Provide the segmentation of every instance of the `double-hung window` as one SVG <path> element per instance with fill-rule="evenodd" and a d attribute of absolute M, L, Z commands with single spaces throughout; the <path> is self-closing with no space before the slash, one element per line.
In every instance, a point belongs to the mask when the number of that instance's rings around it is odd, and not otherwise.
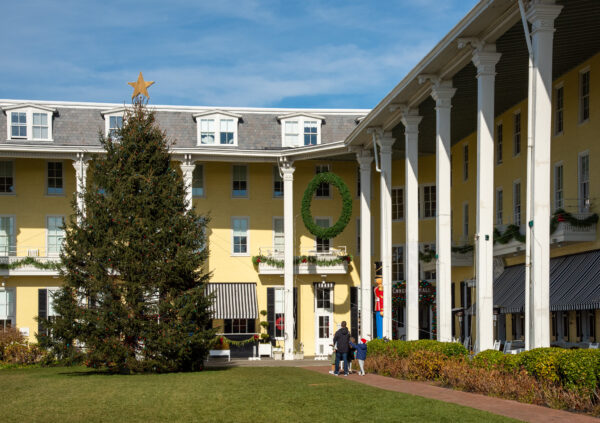
<path fill-rule="evenodd" d="M 284 289 L 279 287 L 274 289 L 274 318 L 275 320 L 274 335 L 276 339 L 283 339 L 284 335 L 284 315 L 285 311 L 284 304 Z"/>
<path fill-rule="evenodd" d="M 295 147 L 316 145 L 321 144 L 321 128 L 324 117 L 313 115 L 304 115 L 295 113 L 290 115 L 279 116 L 278 119 L 281 123 L 282 139 L 282 147 Z"/>
<path fill-rule="evenodd" d="M 319 186 L 316 191 L 316 194 L 315 194 L 317 198 L 329 198 L 330 196 L 330 185 L 327 183 L 322 182 Z M 328 172 L 330 171 L 330 168 L 328 164 L 324 164 L 326 165 L 317 165 L 315 169 L 316 174 Z"/>
<path fill-rule="evenodd" d="M 209 112 L 204 112 L 193 115 L 197 122 L 197 146 L 211 145 L 232 146 L 238 145 L 238 126 L 241 116 L 233 113 L 222 111 L 211 111 Z"/>
<path fill-rule="evenodd" d="M 247 166 L 243 165 L 233 165 L 232 170 L 233 175 L 232 178 L 232 197 L 248 197 L 248 185 Z"/>
<path fill-rule="evenodd" d="M 514 225 L 521 226 L 521 185 L 520 181 L 515 181 L 513 184 L 513 221 Z"/>
<path fill-rule="evenodd" d="M 115 115 L 113 116 L 109 116 L 108 122 L 109 124 L 108 131 L 108 135 L 112 138 L 119 138 L 118 133 L 122 128 L 123 126 L 123 116 L 121 115 Z"/>
<path fill-rule="evenodd" d="M 15 192 L 14 185 L 14 161 L 0 161 L 0 194 L 12 194 Z"/>
<path fill-rule="evenodd" d="M 501 188 L 497 188 L 496 193 L 496 224 L 498 225 L 502 225 L 503 223 L 503 189 Z"/>
<path fill-rule="evenodd" d="M 63 162 L 47 162 L 47 195 L 60 195 L 64 194 L 64 183 L 63 166 Z"/>
<path fill-rule="evenodd" d="M 284 185 L 282 177 L 278 166 L 273 166 L 273 197 L 276 198 L 282 198 L 284 193 Z"/>
<path fill-rule="evenodd" d="M 590 116 L 590 69 L 580 72 L 579 79 L 579 122 L 582 123 L 588 120 Z"/>
<path fill-rule="evenodd" d="M 15 223 L 15 219 L 14 216 L 0 216 L 0 256 L 12 256 L 16 255 Z"/>
<path fill-rule="evenodd" d="M 330 249 L 330 239 L 326 239 L 317 237 L 316 240 L 316 251 L 319 253 L 328 253 Z M 316 225 L 321 228 L 326 228 L 330 227 L 331 223 L 329 218 L 316 218 L 315 221 Z"/>
<path fill-rule="evenodd" d="M 521 112 L 519 111 L 514 114 L 513 137 L 513 155 L 516 156 L 520 154 L 521 150 Z"/>
<path fill-rule="evenodd" d="M 105 137 L 109 137 L 114 141 L 120 141 L 120 136 L 119 131 L 122 129 L 124 121 L 124 117 L 126 110 L 125 106 L 102 111 L 101 114 L 103 116 L 105 123 Z"/>
<path fill-rule="evenodd" d="M 403 188 L 393 188 L 391 192 L 392 198 L 392 220 L 400 220 L 404 219 L 404 192 Z"/>
<path fill-rule="evenodd" d="M 64 220 L 63 216 L 47 216 L 47 256 L 58 256 L 62 249 L 65 234 L 64 231 Z"/>
<path fill-rule="evenodd" d="M 423 186 L 423 218 L 432 218 L 436 216 L 436 186 L 434 185 Z"/>
<path fill-rule="evenodd" d="M 404 253 L 403 246 L 397 245 L 392 247 L 392 282 L 399 282 L 404 280 Z"/>
<path fill-rule="evenodd" d="M 503 160 L 503 124 L 499 123 L 496 128 L 496 164 L 502 164 Z"/>
<path fill-rule="evenodd" d="M 232 251 L 233 255 L 248 255 L 248 237 L 249 219 L 246 217 L 232 217 Z"/>
<path fill-rule="evenodd" d="M 192 197 L 204 197 L 205 193 L 204 188 L 204 170 L 202 164 L 196 164 L 192 176 Z"/>
<path fill-rule="evenodd" d="M 251 334 L 255 332 L 255 319 L 224 319 L 224 333 L 229 334 Z"/>
<path fill-rule="evenodd" d="M 562 209 L 564 208 L 564 196 L 563 189 L 564 185 L 563 174 L 564 169 L 562 163 L 557 163 L 554 167 L 554 204 L 555 210 Z"/>
<path fill-rule="evenodd" d="M 555 93 L 556 97 L 555 108 L 555 120 L 554 124 L 555 130 L 555 135 L 559 135 L 563 133 L 564 127 L 564 88 L 565 87 L 561 86 L 555 89 Z"/>
<path fill-rule="evenodd" d="M 285 243 L 284 230 L 284 221 L 283 217 L 273 217 L 273 249 L 276 254 L 280 254 L 284 252 Z"/>
<path fill-rule="evenodd" d="M 579 153 L 579 178 L 578 176 L 579 184 L 579 212 L 584 213 L 589 212 L 590 208 L 590 180 L 589 175 L 590 169 L 589 156 L 589 152 Z"/>
<path fill-rule="evenodd" d="M 15 327 L 16 309 L 16 292 L 15 288 L 6 288 L 0 291 L 0 332 L 12 327 Z"/>
<path fill-rule="evenodd" d="M 31 104 L 23 104 L 19 105 L 14 105 L 2 108 L 6 111 L 8 120 L 7 131 L 7 139 L 33 141 L 52 141 L 52 117 L 56 110 L 48 107 Z"/>

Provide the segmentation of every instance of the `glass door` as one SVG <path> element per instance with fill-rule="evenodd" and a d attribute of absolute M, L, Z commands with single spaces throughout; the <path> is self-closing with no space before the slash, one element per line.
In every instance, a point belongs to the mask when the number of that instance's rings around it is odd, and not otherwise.
<path fill-rule="evenodd" d="M 315 286 L 315 336 L 316 346 L 315 350 L 317 356 L 325 356 L 331 354 L 332 350 L 333 334 L 333 304 L 332 297 L 333 289 L 329 288 L 319 287 L 317 283 Z"/>

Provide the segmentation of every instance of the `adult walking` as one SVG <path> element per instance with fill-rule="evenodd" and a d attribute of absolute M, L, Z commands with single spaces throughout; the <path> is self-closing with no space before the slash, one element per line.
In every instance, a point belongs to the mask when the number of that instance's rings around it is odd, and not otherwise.
<path fill-rule="evenodd" d="M 334 374 L 337 376 L 339 374 L 339 370 L 340 360 L 343 360 L 344 364 L 344 375 L 348 377 L 348 354 L 350 350 L 350 334 L 348 330 L 346 321 L 341 321 L 341 328 L 336 332 L 334 336 L 333 343 L 337 346 L 336 351 L 335 366 L 335 370 Z"/>

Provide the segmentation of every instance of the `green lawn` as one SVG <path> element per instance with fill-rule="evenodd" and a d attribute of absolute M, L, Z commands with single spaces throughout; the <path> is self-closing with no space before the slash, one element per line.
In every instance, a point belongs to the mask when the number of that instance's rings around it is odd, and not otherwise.
<path fill-rule="evenodd" d="M 132 376 L 96 374 L 84 368 L 54 368 L 12 369 L 0 370 L 0 396 L 2 400 L 0 419 L 4 422 L 42 421 L 47 422 L 91 421 L 131 421 L 274 422 L 390 422 L 425 421 L 496 422 L 512 420 L 457 405 L 377 389 L 343 378 L 337 378 L 298 368 L 255 368 L 242 367 L 223 370 L 210 369 L 204 372 L 155 375 L 136 375 Z"/>

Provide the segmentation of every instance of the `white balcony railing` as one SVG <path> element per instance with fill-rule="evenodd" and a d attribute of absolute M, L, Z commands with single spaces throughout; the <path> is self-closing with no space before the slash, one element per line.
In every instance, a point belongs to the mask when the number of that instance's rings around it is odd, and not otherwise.
<path fill-rule="evenodd" d="M 299 255 L 294 255 L 294 274 L 346 274 L 348 271 L 349 258 L 347 254 L 347 248 L 344 246 L 337 246 L 324 249 L 310 248 L 302 248 Z M 283 250 L 279 248 L 269 246 L 269 247 L 259 247 L 259 256 L 258 270 L 259 274 L 283 274 L 284 268 L 283 269 L 284 255 Z"/>
<path fill-rule="evenodd" d="M 60 262 L 60 258 L 58 254 L 54 255 L 47 255 L 45 249 L 37 247 L 21 246 L 0 247 L 0 275 L 14 276 L 25 275 L 37 276 L 38 275 L 58 275 L 58 270 L 56 265 Z"/>
<path fill-rule="evenodd" d="M 559 217 L 559 221 L 555 231 L 550 236 L 552 246 L 560 246 L 561 244 L 579 242 L 592 242 L 596 240 L 597 223 L 594 223 L 590 225 L 582 226 L 574 225 L 567 221 L 562 221 Z M 580 220 L 584 220 L 592 215 L 591 213 L 574 213 L 572 216 Z"/>

